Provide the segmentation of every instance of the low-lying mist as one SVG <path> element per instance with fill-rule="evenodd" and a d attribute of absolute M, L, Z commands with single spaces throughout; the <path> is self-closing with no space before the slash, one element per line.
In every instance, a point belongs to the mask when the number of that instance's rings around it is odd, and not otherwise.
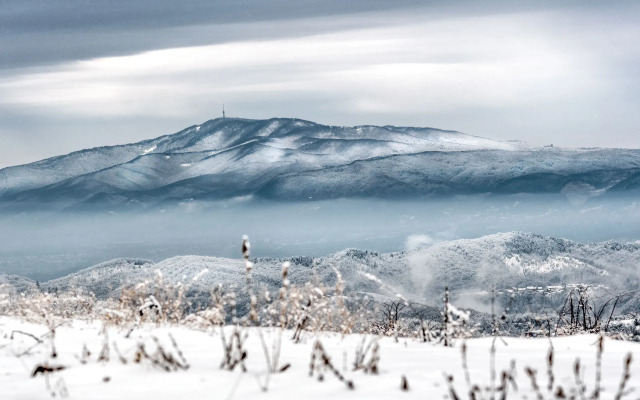
<path fill-rule="evenodd" d="M 164 209 L 155 209 L 142 212 L 25 213 L 0 215 L 0 272 L 24 275 L 34 279 L 47 280 L 117 257 L 136 257 L 158 261 L 172 256 L 191 254 L 239 258 L 241 235 L 251 235 L 253 257 L 281 257 L 297 255 L 319 256 L 347 248 L 358 248 L 383 252 L 396 251 L 439 241 L 477 237 L 498 232 L 515 231 L 531 232 L 581 241 L 640 240 L 640 205 L 632 199 L 592 200 L 581 205 L 571 204 L 562 195 L 514 195 L 510 196 L 479 196 L 407 201 L 351 199 L 284 203 L 248 199 L 220 202 L 186 202 Z"/>

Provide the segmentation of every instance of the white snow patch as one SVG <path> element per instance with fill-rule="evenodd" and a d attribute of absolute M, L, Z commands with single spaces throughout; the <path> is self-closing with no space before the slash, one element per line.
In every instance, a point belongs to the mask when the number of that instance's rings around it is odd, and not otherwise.
<path fill-rule="evenodd" d="M 147 149 L 143 151 L 143 154 L 147 154 L 154 151 L 156 148 L 157 150 L 157 146 L 153 146 L 153 147 Z"/>
<path fill-rule="evenodd" d="M 608 275 L 608 272 L 597 269 L 580 260 L 568 256 L 560 255 L 547 258 L 543 260 L 529 259 L 524 259 L 521 255 L 515 254 L 510 256 L 505 257 L 504 262 L 512 271 L 522 275 L 537 274 L 549 274 L 553 272 L 565 269 L 583 270 L 589 270 L 598 275 Z"/>

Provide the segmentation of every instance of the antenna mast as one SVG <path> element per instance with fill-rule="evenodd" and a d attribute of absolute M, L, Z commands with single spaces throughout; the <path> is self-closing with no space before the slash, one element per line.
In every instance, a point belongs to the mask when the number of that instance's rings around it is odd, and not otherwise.
<path fill-rule="evenodd" d="M 226 118 L 224 104 L 223 102 L 222 118 Z"/>

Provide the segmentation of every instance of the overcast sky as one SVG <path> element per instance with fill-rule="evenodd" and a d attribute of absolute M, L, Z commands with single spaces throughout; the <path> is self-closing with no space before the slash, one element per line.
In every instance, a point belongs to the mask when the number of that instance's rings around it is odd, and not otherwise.
<path fill-rule="evenodd" d="M 522 140 L 535 145 L 625 147 L 640 148 L 640 3 L 636 1 L 601 2 L 591 1 L 490 1 L 272 0 L 167 0 L 145 1 L 119 0 L 3 0 L 0 9 L 0 167 L 25 163 L 89 147 L 126 143 L 167 134 L 220 116 L 223 102 L 229 116 L 249 118 L 295 117 L 333 125 L 367 124 L 438 127 L 501 140 Z"/>

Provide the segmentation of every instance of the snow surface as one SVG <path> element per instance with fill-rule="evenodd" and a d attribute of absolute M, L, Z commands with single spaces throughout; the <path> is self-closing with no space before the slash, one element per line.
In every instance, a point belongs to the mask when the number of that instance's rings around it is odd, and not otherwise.
<path fill-rule="evenodd" d="M 278 331 L 265 328 L 248 328 L 246 372 L 221 370 L 219 366 L 223 353 L 219 330 L 192 330 L 182 326 L 161 326 L 147 325 L 134 329 L 127 338 L 127 328 L 107 327 L 111 348 L 109 361 L 98 363 L 97 358 L 103 344 L 102 323 L 98 321 L 68 320 L 56 329 L 57 359 L 50 358 L 48 340 L 37 346 L 32 337 L 12 332 L 19 330 L 40 337 L 48 331 L 45 326 L 12 317 L 0 316 L 0 386 L 2 399 L 51 399 L 51 394 L 42 375 L 31 377 L 34 366 L 45 363 L 66 368 L 48 376 L 50 389 L 58 394 L 66 390 L 69 399 L 177 399 L 187 397 L 195 399 L 350 399 L 355 398 L 378 399 L 429 399 L 446 398 L 448 391 L 442 374 L 452 374 L 458 395 L 464 396 L 466 392 L 464 373 L 461 366 L 460 340 L 453 348 L 401 338 L 397 344 L 392 338 L 381 338 L 380 343 L 380 373 L 376 375 L 351 370 L 355 352 L 362 336 L 305 332 L 299 344 L 289 340 L 293 332 L 285 330 L 282 341 L 281 366 L 288 363 L 292 366 L 284 372 L 270 376 L 267 391 L 260 389 L 267 378 L 265 357 L 256 329 L 262 330 L 270 350 Z M 546 394 L 546 356 L 549 346 L 553 344 L 555 383 L 570 391 L 574 387 L 573 362 L 580 358 L 588 396 L 594 388 L 597 335 L 591 335 L 551 338 L 505 338 L 505 342 L 497 340 L 496 371 L 508 370 L 511 360 L 515 360 L 518 389 L 508 398 L 535 398 L 525 368 L 530 367 L 537 370 L 538 383 Z M 627 388 L 637 389 L 640 375 L 640 343 L 605 339 L 602 366 L 602 399 L 614 399 L 623 370 L 623 359 L 627 353 L 632 353 L 631 378 Z M 144 360 L 140 363 L 133 362 L 137 344 L 142 342 L 149 353 L 155 350 L 154 335 L 166 349 L 171 349 L 169 334 L 173 336 L 190 367 L 186 370 L 167 372 Z M 471 382 L 484 388 L 490 384 L 490 356 L 491 338 L 468 339 L 468 362 Z M 310 355 L 315 340 L 320 340 L 336 368 L 354 383 L 354 390 L 350 390 L 327 371 L 323 383 L 309 376 Z M 85 363 L 81 363 L 83 344 L 91 352 Z M 403 375 L 408 379 L 409 391 L 401 391 L 400 386 Z M 115 342 L 127 365 L 120 362 L 113 348 Z M 232 327 L 226 327 L 227 336 L 231 331 Z"/>

